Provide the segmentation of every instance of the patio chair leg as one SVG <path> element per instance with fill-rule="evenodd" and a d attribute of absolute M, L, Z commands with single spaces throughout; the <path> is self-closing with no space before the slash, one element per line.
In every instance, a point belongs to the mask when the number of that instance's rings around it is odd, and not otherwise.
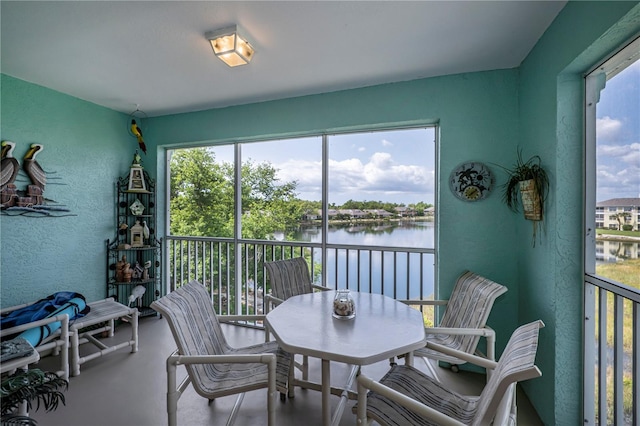
<path fill-rule="evenodd" d="M 309 364 L 308 360 L 308 356 L 304 355 L 303 354 L 302 371 L 302 376 L 303 380 L 308 380 Z"/>
<path fill-rule="evenodd" d="M 293 354 L 292 353 L 291 358 L 288 381 L 288 397 L 291 399 L 295 397 L 295 392 L 293 382 L 294 384 L 295 374 L 295 355 Z"/>
<path fill-rule="evenodd" d="M 180 396 L 179 391 L 176 390 L 177 383 L 176 374 L 176 365 L 171 363 L 167 362 L 167 402 L 168 424 L 170 426 L 177 426 L 177 403 Z"/>
<path fill-rule="evenodd" d="M 242 394 L 239 394 L 234 405 L 232 409 L 232 411 L 227 421 L 226 425 L 228 426 L 232 426 L 234 423 L 245 395 L 245 393 L 240 393 Z"/>

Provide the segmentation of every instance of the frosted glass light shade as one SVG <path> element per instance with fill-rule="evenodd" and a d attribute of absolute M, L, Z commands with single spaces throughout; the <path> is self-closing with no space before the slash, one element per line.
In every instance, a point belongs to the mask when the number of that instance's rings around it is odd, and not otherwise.
<path fill-rule="evenodd" d="M 226 28 L 206 33 L 205 36 L 210 42 L 215 55 L 229 66 L 232 67 L 248 64 L 251 60 L 254 54 L 254 49 L 244 36 L 239 34 L 236 26 Z"/>

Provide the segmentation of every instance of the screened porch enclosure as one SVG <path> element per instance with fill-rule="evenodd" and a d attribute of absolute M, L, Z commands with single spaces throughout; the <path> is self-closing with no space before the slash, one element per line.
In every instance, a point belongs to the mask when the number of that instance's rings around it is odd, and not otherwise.
<path fill-rule="evenodd" d="M 265 262 L 303 256 L 308 264 L 314 282 L 331 288 L 382 294 L 397 299 L 427 299 L 437 297 L 436 263 L 437 217 L 435 204 L 437 151 L 437 127 L 402 128 L 274 140 L 226 143 L 170 151 L 168 182 L 170 189 L 168 218 L 170 233 L 165 239 L 166 269 L 170 291 L 192 280 L 198 280 L 206 285 L 219 314 L 250 314 L 265 312 L 264 295 L 270 291 L 264 267 Z"/>

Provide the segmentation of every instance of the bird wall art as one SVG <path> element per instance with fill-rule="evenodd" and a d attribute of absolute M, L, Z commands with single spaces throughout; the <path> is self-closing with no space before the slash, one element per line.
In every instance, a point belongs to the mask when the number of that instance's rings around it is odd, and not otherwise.
<path fill-rule="evenodd" d="M 44 191 L 48 180 L 47 174 L 56 172 L 47 172 L 35 158 L 44 148 L 43 144 L 36 143 L 30 144 L 22 160 L 22 164 L 14 157 L 13 152 L 17 144 L 11 141 L 1 141 L 2 155 L 0 177 L 0 211 L 5 215 L 52 216 L 68 216 L 69 209 L 57 203 L 53 200 L 44 197 Z M 27 176 L 29 183 L 25 189 L 18 189 L 17 185 L 25 181 L 25 177 L 18 173 L 22 171 Z"/>

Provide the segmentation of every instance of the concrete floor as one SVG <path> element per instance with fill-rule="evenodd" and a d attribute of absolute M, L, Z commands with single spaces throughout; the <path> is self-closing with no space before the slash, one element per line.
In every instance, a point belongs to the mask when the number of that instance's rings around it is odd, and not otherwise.
<path fill-rule="evenodd" d="M 166 405 L 166 386 L 165 359 L 176 348 L 166 320 L 153 316 L 140 319 L 140 338 L 139 351 L 132 355 L 127 348 L 83 364 L 80 375 L 70 379 L 69 390 L 65 393 L 67 406 L 61 406 L 53 412 L 32 411 L 31 416 L 38 421 L 39 426 L 155 426 L 167 424 Z M 224 425 L 235 401 L 235 396 L 219 398 L 209 406 L 207 400 L 197 395 L 190 386 L 178 403 L 178 425 Z M 317 391 L 296 389 L 295 398 L 277 404 L 277 422 L 278 426 L 321 425 L 321 395 Z M 485 379 L 483 375 L 466 372 L 453 373 L 440 367 L 429 368 L 421 358 L 416 358 L 415 365 L 425 371 L 435 371 L 439 379 L 450 384 L 454 389 L 472 394 L 479 394 Z M 235 424 L 239 426 L 266 426 L 266 390 L 257 390 L 247 393 Z M 263 341 L 264 335 L 262 331 L 223 324 L 230 345 L 238 346 Z M 525 395 L 518 392 L 518 421 L 520 425 L 542 425 Z M 344 364 L 332 363 L 332 384 L 338 385 L 345 380 L 348 370 Z M 364 373 L 375 378 L 381 377 L 389 368 L 387 361 L 362 368 Z M 340 426 L 355 425 L 357 420 L 350 410 L 356 401 L 350 401 L 344 411 Z M 50 356 L 42 359 L 37 367 L 47 370 L 57 368 L 57 357 Z M 130 334 L 129 324 L 123 324 L 118 327 L 113 341 L 125 340 Z M 310 359 L 310 378 L 320 381 L 320 361 Z M 81 355 L 95 351 L 94 345 L 86 344 L 81 348 Z M 179 368 L 179 378 L 184 377 L 184 369 Z M 338 398 L 332 396 L 332 404 L 337 404 Z"/>

